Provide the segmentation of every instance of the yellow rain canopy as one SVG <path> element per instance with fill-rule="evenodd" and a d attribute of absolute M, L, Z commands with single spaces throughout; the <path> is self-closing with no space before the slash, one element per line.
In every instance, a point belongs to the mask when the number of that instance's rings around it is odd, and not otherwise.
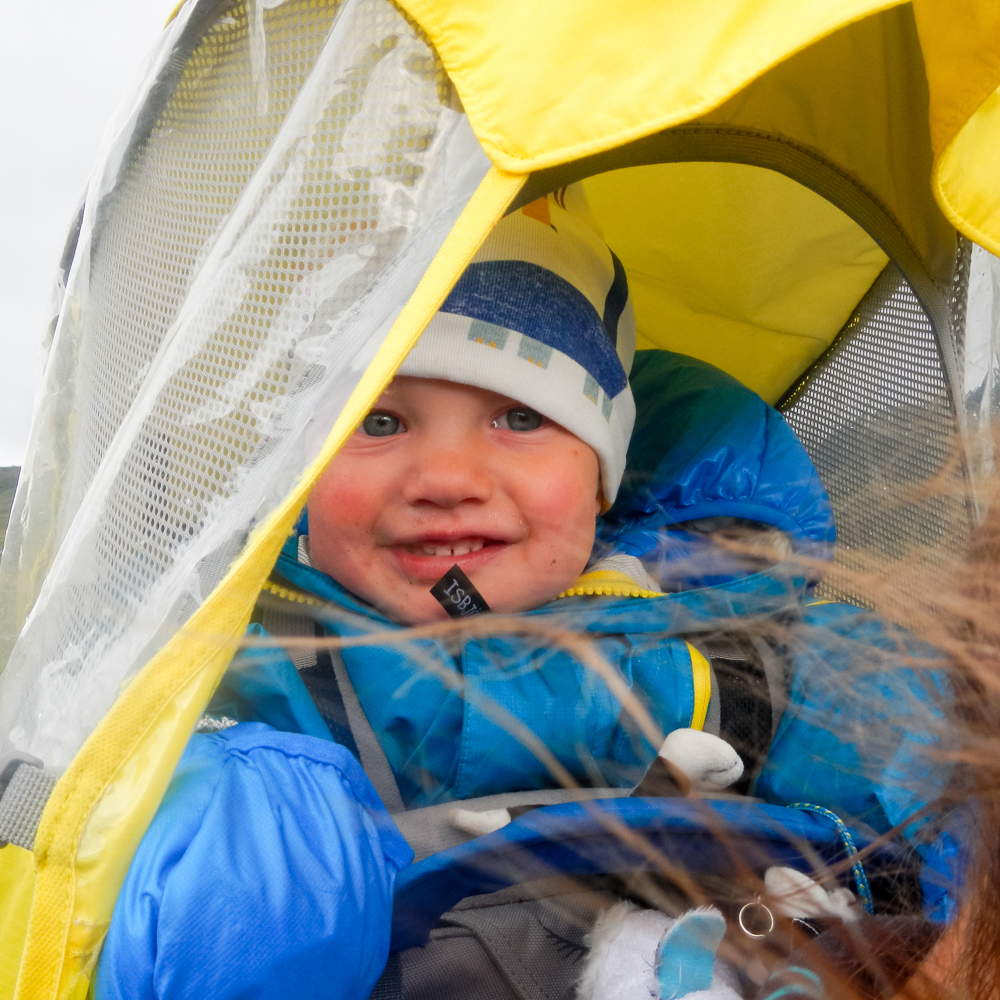
<path fill-rule="evenodd" d="M 319 475 L 377 399 L 496 221 L 550 193 L 593 220 L 630 274 L 640 347 L 663 347 L 711 361 L 784 410 L 809 447 L 808 384 L 820 378 L 836 425 L 853 426 L 850 395 L 880 399 L 864 355 L 849 367 L 835 348 L 862 328 L 885 332 L 885 359 L 916 357 L 911 395 L 899 376 L 899 421 L 930 399 L 942 427 L 967 423 L 968 338 L 955 307 L 971 294 L 993 295 L 986 274 L 1000 248 L 1000 7 L 992 0 L 709 0 L 648 0 L 624 4 L 564 0 L 187 0 L 167 26 L 109 130 L 60 269 L 61 301 L 50 332 L 44 383 L 0 565 L 0 751 L 31 755 L 57 780 L 31 844 L 0 849 L 0 1000 L 52 1000 L 86 995 L 121 882 L 192 731 L 244 632 L 260 590 Z"/>

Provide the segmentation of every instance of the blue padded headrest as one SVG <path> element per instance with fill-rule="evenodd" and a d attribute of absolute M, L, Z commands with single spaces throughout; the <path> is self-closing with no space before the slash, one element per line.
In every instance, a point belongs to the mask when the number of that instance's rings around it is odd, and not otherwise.
<path fill-rule="evenodd" d="M 830 501 L 812 461 L 781 414 L 736 380 L 708 363 L 665 350 L 637 351 L 630 379 L 638 413 L 628 453 L 626 471 L 616 503 L 599 521 L 598 540 L 602 547 L 646 558 L 663 545 L 664 528 L 710 518 L 735 518 L 778 528 L 786 533 L 796 551 L 814 558 L 829 558 L 835 533 Z"/>

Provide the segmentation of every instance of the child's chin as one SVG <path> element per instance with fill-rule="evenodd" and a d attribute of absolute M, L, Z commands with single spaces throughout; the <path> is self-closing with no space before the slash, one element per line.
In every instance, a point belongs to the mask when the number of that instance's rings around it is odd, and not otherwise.
<path fill-rule="evenodd" d="M 408 628 L 453 622 L 457 624 L 462 621 L 468 627 L 469 619 L 451 618 L 440 603 L 428 593 L 425 600 L 423 595 L 408 595 L 391 606 L 381 605 L 380 610 L 393 621 Z M 498 586 L 490 586 L 490 580 L 484 580 L 480 588 L 490 605 L 490 611 L 494 614 L 505 615 L 516 614 L 533 610 L 555 599 L 564 587 L 550 588 L 543 593 L 533 592 L 529 594 L 522 593 L 520 601 L 515 597 L 497 598 Z"/>
<path fill-rule="evenodd" d="M 412 627 L 444 623 L 451 620 L 445 609 L 430 593 L 431 588 L 456 564 L 464 571 L 494 614 L 516 614 L 536 609 L 553 600 L 570 585 L 561 573 L 557 579 L 544 573 L 548 567 L 526 563 L 514 547 L 495 546 L 499 550 L 494 556 L 483 558 L 479 552 L 470 557 L 437 557 L 431 574 L 425 560 L 413 567 L 399 563 L 413 561 L 398 559 L 384 578 L 386 588 L 380 595 L 368 594 L 367 598 L 389 618 L 400 624 Z"/>
<path fill-rule="evenodd" d="M 397 606 L 379 608 L 387 617 L 398 624 L 407 627 L 416 627 L 446 623 L 453 620 L 436 600 L 432 598 L 427 602 L 417 599 L 412 599 Z"/>

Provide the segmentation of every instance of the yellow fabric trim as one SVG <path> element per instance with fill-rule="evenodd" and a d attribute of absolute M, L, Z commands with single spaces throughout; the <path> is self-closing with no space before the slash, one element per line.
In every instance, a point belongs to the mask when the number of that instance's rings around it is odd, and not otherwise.
<path fill-rule="evenodd" d="M 86 990 L 118 891 L 136 847 L 156 809 L 191 730 L 235 650 L 237 635 L 245 628 L 256 593 L 251 573 L 259 565 L 266 574 L 267 553 L 278 550 L 259 532 L 248 547 L 247 559 L 241 560 L 188 625 L 144 668 L 93 732 L 54 789 L 40 823 L 35 842 L 36 882 L 16 994 L 17 1000 L 70 997 Z M 286 535 L 294 521 L 294 513 L 287 518 Z"/>
<path fill-rule="evenodd" d="M 484 147 L 497 165 L 516 172 L 546 170 L 613 150 L 662 130 L 694 123 L 757 130 L 815 152 L 851 184 L 872 194 L 918 259 L 904 262 L 908 271 L 919 265 L 942 288 L 949 286 L 954 259 L 953 226 L 995 253 L 1000 253 L 1000 159 L 995 154 L 1000 128 L 1000 5 L 994 0 L 915 0 L 911 3 L 816 0 L 806 5 L 770 0 L 720 0 L 707 18 L 698 5 L 636 0 L 626 14 L 600 0 L 479 0 L 400 0 L 436 45 Z M 909 255 L 890 251 L 898 261 Z"/>
<path fill-rule="evenodd" d="M 119 889 L 135 849 L 151 819 L 199 715 L 225 669 L 248 622 L 255 600 L 317 478 L 387 386 L 395 371 L 491 229 L 525 182 L 493 167 L 481 183 L 355 388 L 319 454 L 283 502 L 253 534 L 231 569 L 187 625 L 139 673 L 95 729 L 56 786 L 41 820 L 35 842 L 36 880 L 24 948 L 14 1000 L 64 1000 L 86 989 Z"/>
<path fill-rule="evenodd" d="M 996 164 L 996 149 L 1000 139 L 1000 89 L 991 94 L 937 159 L 933 174 L 934 192 L 943 211 L 953 225 L 974 241 L 995 255 L 1000 255 L 1000 169 Z"/>
<path fill-rule="evenodd" d="M 693 689 L 693 708 L 690 729 L 703 730 L 707 716 L 711 695 L 711 667 L 709 662 L 698 649 L 690 643 L 686 643 L 691 662 Z"/>
<path fill-rule="evenodd" d="M 603 570 L 582 574 L 572 586 L 558 595 L 556 599 L 573 596 L 593 596 L 597 595 L 614 596 L 626 596 L 644 598 L 663 596 L 663 592 L 655 591 L 642 588 L 630 577 L 620 572 Z"/>
<path fill-rule="evenodd" d="M 0 1000 L 10 1000 L 14 993 L 16 978 L 29 916 L 34 878 L 34 857 L 32 853 L 14 844 L 0 850 Z"/>
<path fill-rule="evenodd" d="M 940 285 L 950 285 L 954 260 L 954 232 L 935 202 L 929 179 L 933 158 L 928 120 L 930 112 L 924 57 L 910 4 L 861 20 L 819 41 L 776 66 L 698 122 L 698 126 L 758 130 L 790 144 L 789 149 L 812 151 L 843 178 L 856 195 L 840 190 L 841 206 L 882 243 L 883 248 L 917 280 L 922 276 L 912 268 L 917 264 Z M 828 196 L 838 188 L 835 179 L 789 161 L 790 176 Z M 794 239 L 807 261 L 812 253 L 809 215 L 805 215 L 803 232 Z M 780 153 L 768 166 L 783 170 Z M 861 203 L 869 198 L 875 199 L 870 209 Z M 870 72 L 873 65 L 882 67 L 879 73 Z M 889 218 L 877 220 L 883 210 Z"/>
<path fill-rule="evenodd" d="M 937 0 L 914 0 L 913 10 L 924 58 L 930 95 L 930 131 L 935 160 L 931 182 L 936 197 L 949 222 L 994 254 L 1000 253 L 1000 166 L 996 153 L 1000 130 L 1000 8 L 995 0 L 951 0 L 946 5 Z"/>

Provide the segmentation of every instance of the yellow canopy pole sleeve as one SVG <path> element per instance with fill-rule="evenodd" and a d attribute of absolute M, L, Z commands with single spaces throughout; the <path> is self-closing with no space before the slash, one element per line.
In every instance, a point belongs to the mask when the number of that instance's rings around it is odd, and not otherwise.
<path fill-rule="evenodd" d="M 258 594 L 316 480 L 384 390 L 405 357 L 491 229 L 524 184 L 525 176 L 508 174 L 494 167 L 484 178 L 366 370 L 333 427 L 322 450 L 286 498 L 253 535 L 225 577 L 186 626 L 141 671 L 94 730 L 55 787 L 36 834 L 34 885 L 26 937 L 0 942 L 0 965 L 20 966 L 14 994 L 16 1000 L 60 1000 L 84 996 L 122 882 L 136 848 L 154 814 L 194 726 L 239 642 Z M 18 909 L 5 898 L 0 904 L 0 926 L 16 929 Z M 31 870 L 23 865 L 8 896 L 23 898 Z M 10 990 L 0 990 L 0 1000 L 8 1000 Z"/>

